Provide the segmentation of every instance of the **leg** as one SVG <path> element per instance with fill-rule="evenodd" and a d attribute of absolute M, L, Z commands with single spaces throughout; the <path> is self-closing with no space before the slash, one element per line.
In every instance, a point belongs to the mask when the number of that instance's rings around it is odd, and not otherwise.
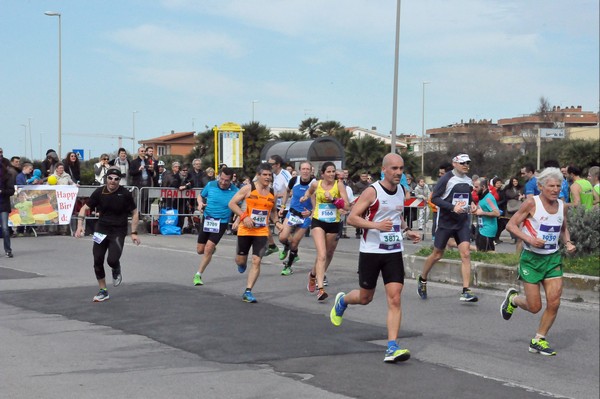
<path fill-rule="evenodd" d="M 204 272 L 211 260 L 214 252 L 216 248 L 216 244 L 209 240 L 206 244 L 197 244 L 198 249 L 198 253 L 204 255 L 200 263 L 198 271 L 201 275 Z M 200 246 L 202 246 L 202 252 L 200 252 Z"/>
<path fill-rule="evenodd" d="M 459 251 L 461 258 L 462 265 L 461 266 L 461 271 L 463 282 L 463 288 L 468 288 L 470 285 L 471 270 L 470 251 L 470 243 L 467 241 L 462 241 L 458 246 Z"/>
<path fill-rule="evenodd" d="M 421 274 L 422 278 L 427 281 L 428 275 L 428 274 L 432 268 L 435 263 L 441 259 L 444 253 L 444 249 L 439 249 L 434 247 L 432 254 L 425 260 Z"/>
<path fill-rule="evenodd" d="M 254 255 L 252 257 L 252 263 L 251 268 L 248 274 L 247 281 L 247 289 L 252 289 L 254 286 L 260 274 L 261 258 L 260 256 Z"/>
<path fill-rule="evenodd" d="M 323 288 L 323 283 L 325 274 L 332 259 L 338 242 L 337 239 L 337 233 L 325 233 L 325 257 L 324 261 L 316 271 L 317 280 L 317 284 L 318 288 Z"/>
<path fill-rule="evenodd" d="M 95 243 L 94 242 L 92 251 L 93 253 L 94 270 L 96 278 L 98 282 L 100 289 L 106 289 L 104 261 L 105 256 L 108 249 L 108 236 L 101 244 Z"/>
<path fill-rule="evenodd" d="M 388 341 L 395 341 L 398 337 L 401 324 L 402 311 L 401 310 L 401 295 L 403 287 L 403 284 L 397 283 L 389 283 L 385 285 L 388 306 L 387 319 Z"/>
<path fill-rule="evenodd" d="M 8 217 L 9 213 L 7 212 L 1 212 L 0 215 L 2 226 L 2 231 L 4 248 L 5 252 L 8 256 L 12 255 L 11 242 L 11 232 L 8 225 Z"/>

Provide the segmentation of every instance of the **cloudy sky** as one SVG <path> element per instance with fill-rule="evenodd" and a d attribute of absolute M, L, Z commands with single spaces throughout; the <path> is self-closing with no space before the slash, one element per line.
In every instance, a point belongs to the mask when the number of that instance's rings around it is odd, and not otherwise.
<path fill-rule="evenodd" d="M 177 131 L 192 131 L 230 121 L 245 124 L 253 119 L 270 127 L 295 127 L 307 117 L 338 121 L 347 126 L 375 127 L 387 135 L 392 129 L 396 1 L 390 0 L 48 0 L 2 0 L 0 32 L 0 144 L 6 156 L 17 155 L 39 158 L 50 148 L 58 148 L 58 18 L 44 15 L 45 10 L 62 13 L 62 155 L 74 148 L 84 148 L 86 157 L 116 150 L 119 139 L 109 136 L 132 136 L 134 118 L 136 139 L 145 139 Z M 552 0 L 403 0 L 401 11 L 397 132 L 421 134 L 423 81 L 431 82 L 425 86 L 425 128 L 438 127 L 470 119 L 497 119 L 535 112 L 542 95 L 553 105 L 581 105 L 586 110 L 599 112 L 599 6 L 597 0 L 556 1 Z M 122 144 L 131 151 L 133 141 L 125 139 Z"/>

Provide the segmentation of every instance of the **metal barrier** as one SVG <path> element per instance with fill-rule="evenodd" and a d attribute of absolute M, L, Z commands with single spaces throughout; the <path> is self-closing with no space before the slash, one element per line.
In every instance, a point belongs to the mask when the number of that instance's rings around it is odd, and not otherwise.
<path fill-rule="evenodd" d="M 187 227 L 190 229 L 197 229 L 195 217 L 198 212 L 194 213 L 197 207 L 196 199 L 203 189 L 199 188 L 182 190 L 176 188 L 164 187 L 144 187 L 140 189 L 140 206 L 139 210 L 142 217 L 150 220 L 152 226 L 154 226 L 156 220 L 158 220 L 163 209 L 173 209 L 177 210 L 178 216 L 178 226 L 183 229 L 187 219 Z M 157 233 L 152 228 L 151 233 Z"/>

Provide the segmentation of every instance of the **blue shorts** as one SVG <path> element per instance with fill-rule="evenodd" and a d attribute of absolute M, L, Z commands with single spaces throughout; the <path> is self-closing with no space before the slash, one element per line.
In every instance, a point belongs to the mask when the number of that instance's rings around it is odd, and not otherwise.
<path fill-rule="evenodd" d="M 284 223 L 296 228 L 308 229 L 311 225 L 311 217 L 310 215 L 304 218 L 304 222 L 300 224 L 294 225 L 290 223 L 289 222 L 289 218 L 290 214 L 300 217 L 302 217 L 300 213 L 294 209 L 290 209 L 285 220 L 284 219 Z"/>

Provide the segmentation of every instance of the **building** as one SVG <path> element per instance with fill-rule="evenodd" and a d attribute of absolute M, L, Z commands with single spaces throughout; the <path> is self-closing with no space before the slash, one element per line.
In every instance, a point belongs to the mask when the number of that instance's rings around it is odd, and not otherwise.
<path fill-rule="evenodd" d="M 176 133 L 172 130 L 170 134 L 149 139 L 139 141 L 139 145 L 152 146 L 155 150 L 155 156 L 176 155 L 187 156 L 193 149 L 196 144 L 195 132 L 182 132 Z"/>

